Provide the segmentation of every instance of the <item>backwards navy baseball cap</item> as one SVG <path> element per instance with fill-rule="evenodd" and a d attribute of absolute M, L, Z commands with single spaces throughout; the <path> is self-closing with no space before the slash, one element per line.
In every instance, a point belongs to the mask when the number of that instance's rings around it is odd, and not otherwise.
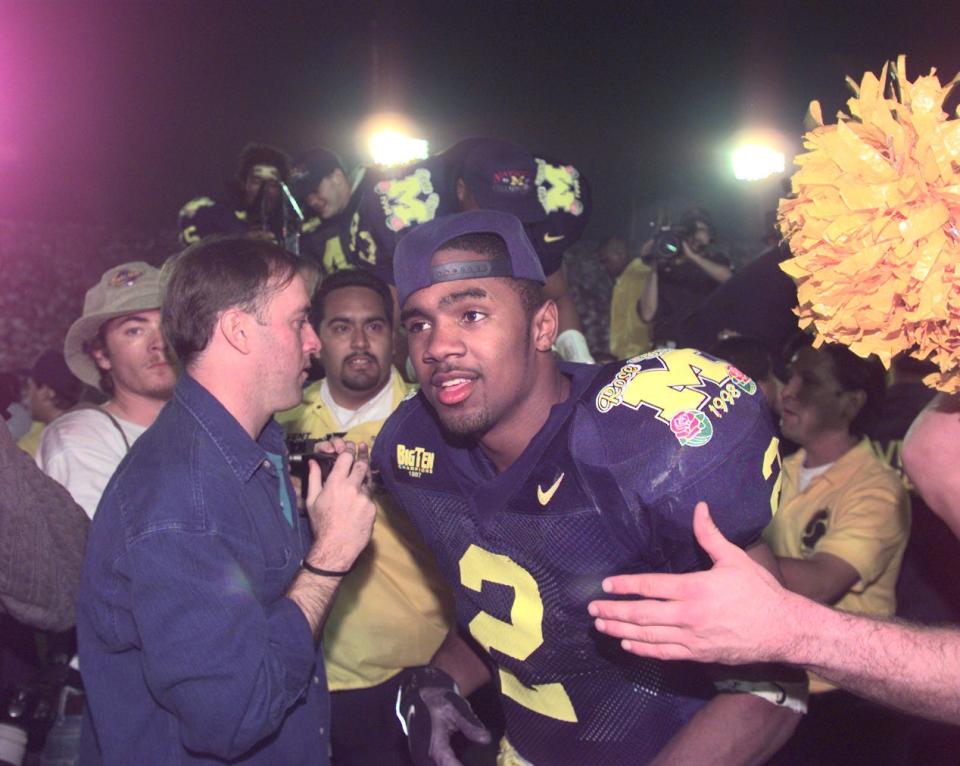
<path fill-rule="evenodd" d="M 518 145 L 498 139 L 476 139 L 463 160 L 462 175 L 464 183 L 481 208 L 506 212 L 516 216 L 525 224 L 544 220 L 546 213 L 539 199 L 536 182 L 537 168 L 534 157 Z"/>
<path fill-rule="evenodd" d="M 306 152 L 296 159 L 290 172 L 290 185 L 292 193 L 301 207 L 305 207 L 307 196 L 314 191 L 323 179 L 338 169 L 343 170 L 342 162 L 335 152 L 319 147 Z"/>
<path fill-rule="evenodd" d="M 450 281 L 491 277 L 505 277 L 531 280 L 544 284 L 546 280 L 540 260 L 519 219 L 508 213 L 492 210 L 472 210 L 435 219 L 414 228 L 398 242 L 394 256 L 394 274 L 399 304 L 402 308 L 411 294 L 434 284 Z M 508 259 L 472 260 L 435 265 L 431 263 L 433 256 L 452 240 L 464 235 L 483 233 L 496 234 L 505 241 Z"/>

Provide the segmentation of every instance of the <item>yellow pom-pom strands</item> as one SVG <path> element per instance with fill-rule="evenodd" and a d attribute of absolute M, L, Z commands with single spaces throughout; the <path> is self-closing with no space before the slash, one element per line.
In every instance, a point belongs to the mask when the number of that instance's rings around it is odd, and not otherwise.
<path fill-rule="evenodd" d="M 901 56 L 894 67 L 884 66 L 879 77 L 866 72 L 847 104 L 849 114 L 839 112 L 836 124 L 824 124 L 819 103 L 812 102 L 809 113 L 815 127 L 804 136 L 805 151 L 796 158 L 798 169 L 792 179 L 792 197 L 781 201 L 777 218 L 793 255 L 781 267 L 798 283 L 800 326 L 815 328 L 818 342 L 842 342 L 861 355 L 877 354 L 887 365 L 893 356 L 906 350 L 933 361 L 940 370 L 926 381 L 945 391 L 960 392 L 960 152 L 960 120 L 945 113 L 942 106 L 957 78 L 942 86 L 934 72 L 911 83 L 907 78 L 905 56 Z"/>

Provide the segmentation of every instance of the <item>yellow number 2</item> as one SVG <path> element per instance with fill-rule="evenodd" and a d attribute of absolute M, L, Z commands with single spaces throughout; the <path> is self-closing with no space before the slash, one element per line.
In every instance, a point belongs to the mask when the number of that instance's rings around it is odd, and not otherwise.
<path fill-rule="evenodd" d="M 487 650 L 495 649 L 510 657 L 520 661 L 526 660 L 543 642 L 543 605 L 538 585 L 532 575 L 507 556 L 490 552 L 472 544 L 460 559 L 460 575 L 462 584 L 471 590 L 481 593 L 483 581 L 509 586 L 515 593 L 508 623 L 481 610 L 467 626 L 477 642 Z M 506 669 L 500 668 L 499 674 L 502 693 L 519 704 L 539 714 L 571 723 L 577 722 L 577 717 L 568 695 L 560 683 L 541 684 L 528 687 Z"/>

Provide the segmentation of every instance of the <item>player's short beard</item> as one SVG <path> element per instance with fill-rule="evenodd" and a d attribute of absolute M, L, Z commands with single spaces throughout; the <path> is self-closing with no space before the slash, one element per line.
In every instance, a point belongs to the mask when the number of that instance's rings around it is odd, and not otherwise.
<path fill-rule="evenodd" d="M 479 410 L 463 417 L 451 417 L 452 413 L 446 412 L 440 415 L 441 422 L 445 430 L 452 436 L 467 439 L 475 439 L 480 437 L 490 428 L 491 414 L 485 405 Z"/>

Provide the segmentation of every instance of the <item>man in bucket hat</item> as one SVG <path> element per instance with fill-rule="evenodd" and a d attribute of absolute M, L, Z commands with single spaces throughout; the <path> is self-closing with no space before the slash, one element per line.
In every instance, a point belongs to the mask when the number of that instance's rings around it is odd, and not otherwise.
<path fill-rule="evenodd" d="M 176 373 L 168 358 L 160 329 L 160 271 L 144 262 L 131 262 L 110 268 L 85 296 L 83 315 L 69 328 L 64 347 L 66 362 L 73 374 L 86 384 L 99 389 L 110 398 L 103 406 L 78 409 L 60 417 L 45 430 L 37 456 L 38 466 L 68 489 L 74 498 L 92 518 L 106 484 L 132 443 L 151 425 L 172 393 L 176 380 Z"/>

